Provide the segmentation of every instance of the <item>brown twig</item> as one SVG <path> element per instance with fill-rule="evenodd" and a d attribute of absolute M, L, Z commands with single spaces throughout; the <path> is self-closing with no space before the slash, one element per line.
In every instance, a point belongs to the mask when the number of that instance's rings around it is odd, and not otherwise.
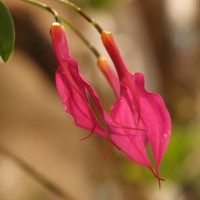
<path fill-rule="evenodd" d="M 73 198 L 68 194 L 67 194 L 54 183 L 53 183 L 50 181 L 45 177 L 39 173 L 33 168 L 24 161 L 22 160 L 16 155 L 7 148 L 1 144 L 0 145 L 0 151 L 7 155 L 9 157 L 16 163 L 25 171 L 29 174 L 36 180 L 45 187 L 49 190 L 53 192 L 59 196 L 66 200 L 76 200 Z"/>

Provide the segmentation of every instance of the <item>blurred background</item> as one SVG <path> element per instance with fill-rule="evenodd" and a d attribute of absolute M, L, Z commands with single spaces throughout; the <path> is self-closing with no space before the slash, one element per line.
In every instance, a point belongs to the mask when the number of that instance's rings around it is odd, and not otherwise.
<path fill-rule="evenodd" d="M 80 142 L 79 139 L 88 135 L 89 131 L 75 127 L 73 119 L 70 115 L 65 113 L 61 100 L 56 90 L 54 78 L 57 65 L 49 32 L 51 24 L 54 20 L 53 16 L 40 8 L 18 0 L 1 0 L 10 10 L 14 20 L 16 32 L 16 39 L 15 48 L 11 58 L 6 65 L 0 60 L 0 146 L 4 146 L 15 155 L 56 185 L 68 195 L 67 199 L 83 200 L 200 200 L 200 80 L 200 4 L 199 0 L 78 0 L 73 1 L 92 17 L 97 20 L 104 29 L 112 32 L 127 64 L 132 73 L 139 71 L 145 74 L 146 87 L 149 91 L 160 93 L 163 97 L 172 119 L 172 136 L 166 153 L 160 167 L 160 174 L 166 181 L 162 183 L 162 190 L 159 189 L 157 180 L 148 169 L 141 169 L 133 163 L 122 153 L 115 149 L 110 152 L 104 162 L 103 155 L 110 146 L 109 142 L 95 135 L 86 140 Z M 0 148 L 0 200 L 58 200 L 63 199 L 52 191 L 47 189 Z M 78 62 L 81 71 L 99 94 L 104 108 L 108 113 L 116 98 L 111 88 L 97 67 L 95 58 L 74 32 L 66 27 L 69 42 L 72 55 Z M 101 42 L 100 36 L 95 29 L 71 8 L 55 1 L 49 0 L 41 0 L 56 10 L 83 33 L 98 48 L 102 55 L 108 56 Z"/>

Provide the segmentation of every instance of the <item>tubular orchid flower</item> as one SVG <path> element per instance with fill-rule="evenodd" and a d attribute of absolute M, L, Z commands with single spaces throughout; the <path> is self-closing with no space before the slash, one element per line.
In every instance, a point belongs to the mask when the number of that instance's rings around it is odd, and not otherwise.
<path fill-rule="evenodd" d="M 112 139 L 119 149 L 126 153 L 129 158 L 136 162 L 145 166 L 149 168 L 159 180 L 159 184 L 160 183 L 159 168 L 160 163 L 164 155 L 168 145 L 171 133 L 171 120 L 167 109 L 163 101 L 162 97 L 158 94 L 152 93 L 145 90 L 144 83 L 144 76 L 140 73 L 135 73 L 133 76 L 128 69 L 117 47 L 113 37 L 111 33 L 103 31 L 102 34 L 102 39 L 103 43 L 113 62 L 117 71 L 119 78 L 121 93 L 121 97 L 117 99 L 117 100 L 112 109 L 111 114 L 112 119 L 121 124 L 131 127 L 138 127 L 147 130 L 146 132 L 139 130 L 118 129 L 114 129 L 108 125 L 108 130 Z M 146 148 L 148 141 L 150 142 L 153 152 L 156 168 L 156 174 L 154 171 L 149 160 Z"/>
<path fill-rule="evenodd" d="M 107 134 L 105 130 L 101 125 L 97 119 L 95 114 L 90 105 L 86 92 L 86 87 L 88 87 L 94 98 L 95 102 L 99 105 L 100 112 L 105 112 L 101 108 L 100 102 L 97 94 L 83 76 L 79 70 L 77 62 L 71 56 L 69 48 L 67 39 L 64 28 L 61 24 L 55 22 L 52 25 L 50 32 L 52 39 L 55 52 L 58 64 L 58 68 L 56 72 L 56 84 L 58 92 L 65 106 L 65 111 L 70 114 L 74 117 L 75 123 L 79 127 L 87 129 L 105 138 L 108 138 Z"/>

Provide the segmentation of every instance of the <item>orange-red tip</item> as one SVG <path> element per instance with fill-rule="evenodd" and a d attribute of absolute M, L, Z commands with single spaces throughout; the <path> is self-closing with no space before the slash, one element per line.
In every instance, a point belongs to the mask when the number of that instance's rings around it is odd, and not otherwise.
<path fill-rule="evenodd" d="M 53 36 L 56 32 L 57 34 L 57 30 L 58 31 L 64 30 L 65 32 L 64 26 L 57 22 L 53 22 L 55 23 L 52 23 L 50 31 L 50 34 Z"/>
<path fill-rule="evenodd" d="M 107 59 L 101 56 L 98 58 L 98 63 L 97 63 L 100 69 L 104 71 L 105 70 L 106 70 L 108 65 L 108 61 L 106 60 Z"/>
<path fill-rule="evenodd" d="M 102 40 L 105 45 L 106 41 L 109 41 L 113 43 L 114 41 L 113 40 L 113 36 L 111 32 L 103 31 L 102 30 L 101 36 Z"/>
<path fill-rule="evenodd" d="M 110 37 L 108 36 L 112 35 L 112 33 L 107 31 L 102 31 L 101 35 L 105 37 Z"/>

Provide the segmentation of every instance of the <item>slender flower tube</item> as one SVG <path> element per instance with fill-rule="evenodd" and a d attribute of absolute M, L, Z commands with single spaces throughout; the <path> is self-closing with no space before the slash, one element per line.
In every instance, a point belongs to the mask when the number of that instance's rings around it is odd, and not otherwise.
<path fill-rule="evenodd" d="M 127 154 L 129 158 L 136 162 L 145 166 L 151 169 L 155 176 L 159 179 L 160 184 L 159 167 L 160 163 L 164 155 L 168 145 L 171 133 L 171 120 L 167 109 L 163 101 L 162 97 L 158 94 L 152 93 L 145 90 L 144 83 L 144 76 L 140 73 L 135 73 L 133 76 L 128 69 L 117 47 L 113 37 L 111 33 L 102 31 L 102 39 L 103 43 L 109 54 L 116 68 L 119 78 L 120 85 L 121 89 L 121 97 L 117 99 L 117 100 L 112 109 L 111 114 L 112 119 L 123 125 L 128 126 L 135 127 L 137 126 L 143 129 L 147 130 L 147 132 L 142 131 L 138 130 L 118 129 L 114 129 L 108 125 L 109 132 L 112 139 L 118 147 Z M 156 175 L 153 169 L 149 160 L 146 150 L 147 142 L 149 141 L 152 147 L 155 162 L 156 166 Z"/>
<path fill-rule="evenodd" d="M 135 84 L 131 84 L 136 80 L 134 80 L 135 78 L 136 77 L 132 76 L 127 67 L 118 49 L 113 37 L 111 33 L 103 31 L 102 34 L 102 39 L 103 43 L 109 54 L 114 64 L 118 74 L 120 82 L 120 85 L 124 85 L 124 86 L 128 85 L 131 92 L 133 96 L 133 100 L 135 107 L 138 115 L 137 118 L 139 122 L 140 116 L 140 108 L 139 99 L 136 87 L 135 88 Z"/>
<path fill-rule="evenodd" d="M 104 57 L 100 56 L 99 58 L 98 56 L 98 63 L 97 63 L 99 67 L 107 79 L 114 91 L 117 98 L 121 97 L 120 96 L 120 88 L 119 79 L 117 74 Z"/>

